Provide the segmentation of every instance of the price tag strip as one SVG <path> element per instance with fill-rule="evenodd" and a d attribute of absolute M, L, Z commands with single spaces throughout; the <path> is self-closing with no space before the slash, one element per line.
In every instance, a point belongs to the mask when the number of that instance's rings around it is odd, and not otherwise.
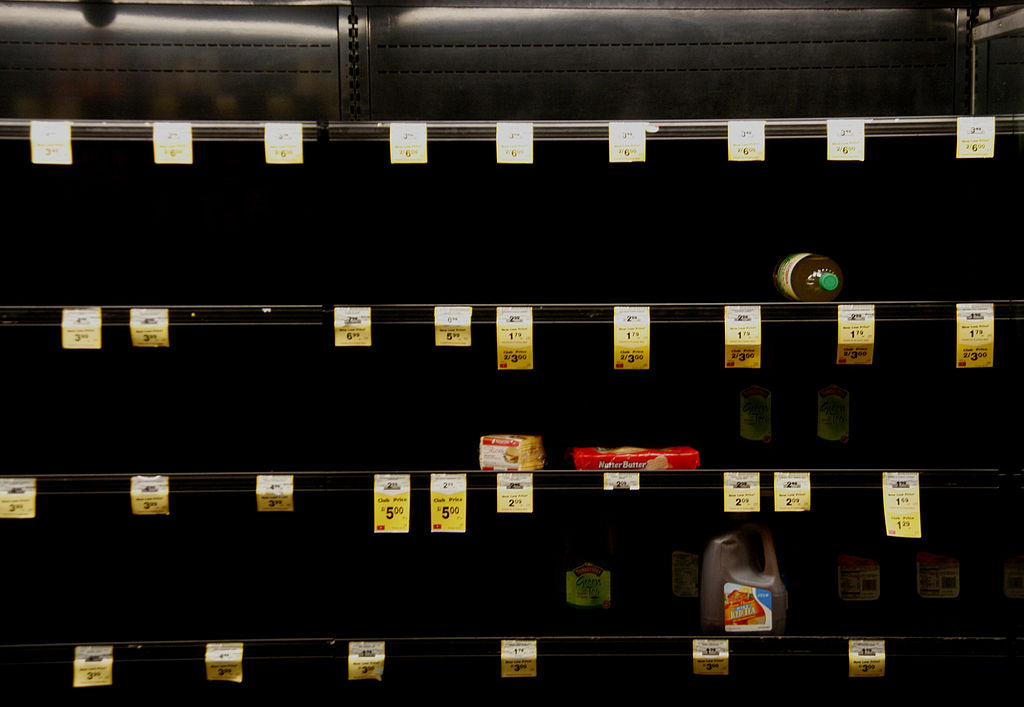
<path fill-rule="evenodd" d="M 154 163 L 159 164 L 180 164 L 191 165 L 193 161 L 192 127 L 190 123 L 154 123 L 152 136 L 154 152 Z"/>
<path fill-rule="evenodd" d="M 427 123 L 391 123 L 389 131 L 389 137 L 391 160 L 391 164 L 427 163 Z"/>
<path fill-rule="evenodd" d="M 430 491 L 431 495 L 431 532 L 461 533 L 466 531 L 467 479 L 466 474 L 455 474 L 433 473 L 431 477 Z"/>
<path fill-rule="evenodd" d="M 500 123 L 496 124 L 496 140 L 497 162 L 505 164 L 532 164 L 534 156 L 534 131 L 532 123 Z"/>
<path fill-rule="evenodd" d="M 371 307 L 335 307 L 334 311 L 335 347 L 360 346 L 372 346 L 371 331 Z"/>
<path fill-rule="evenodd" d="M 761 327 L 760 306 L 725 306 L 725 367 L 730 368 L 760 368 L 761 352 Z"/>
<path fill-rule="evenodd" d="M 169 347 L 169 314 L 167 309 L 144 309 L 132 308 L 130 312 L 129 324 L 132 343 L 134 347 Z"/>
<path fill-rule="evenodd" d="M 956 308 L 957 328 L 957 368 L 988 367 L 993 366 L 994 340 L 994 306 L 990 303 L 959 303 Z"/>
<path fill-rule="evenodd" d="M 727 126 L 728 154 L 729 161 L 765 161 L 765 121 L 729 121 Z"/>
<path fill-rule="evenodd" d="M 885 651 L 884 640 L 866 640 L 850 639 L 848 644 L 849 664 L 849 677 L 885 676 Z"/>
<path fill-rule="evenodd" d="M 257 475 L 256 486 L 257 510 L 261 512 L 289 512 L 294 511 L 294 480 L 293 475 Z"/>
<path fill-rule="evenodd" d="M 0 478 L 0 518 L 25 519 L 34 518 L 36 513 L 36 478 Z"/>
<path fill-rule="evenodd" d="M 501 678 L 520 677 L 537 677 L 537 646 L 535 640 L 501 640 Z"/>
<path fill-rule="evenodd" d="M 62 346 L 66 349 L 100 349 L 102 345 L 102 316 L 100 308 L 69 308 L 62 311 Z"/>
<path fill-rule="evenodd" d="M 497 348 L 498 370 L 531 370 L 533 366 L 533 323 L 531 307 L 498 307 L 496 313 Z"/>
<path fill-rule="evenodd" d="M 113 646 L 76 646 L 74 651 L 73 672 L 73 687 L 102 686 L 112 685 Z"/>
<path fill-rule="evenodd" d="M 650 366 L 650 316 L 649 307 L 624 307 L 616 306 L 614 310 L 614 369 L 619 369 L 648 370 Z"/>
<path fill-rule="evenodd" d="M 890 537 L 921 538 L 919 472 L 883 472 L 883 486 L 886 533 Z"/>
<path fill-rule="evenodd" d="M 604 472 L 603 477 L 603 484 L 604 490 L 639 490 L 640 486 L 640 476 L 639 472 Z"/>
<path fill-rule="evenodd" d="M 728 639 L 694 639 L 692 645 L 693 667 L 693 673 L 703 675 L 728 675 L 729 646 Z"/>
<path fill-rule="evenodd" d="M 497 474 L 497 513 L 533 513 L 533 473 L 513 472 L 503 472 Z"/>
<path fill-rule="evenodd" d="M 774 472 L 774 511 L 779 512 L 786 512 L 809 511 L 811 507 L 811 481 L 809 472 Z"/>
<path fill-rule="evenodd" d="M 303 129 L 301 123 L 267 123 L 264 127 L 265 160 L 267 164 L 303 164 Z"/>
<path fill-rule="evenodd" d="M 411 503 L 411 475 L 393 474 L 374 474 L 374 533 L 408 533 L 410 529 Z"/>
<path fill-rule="evenodd" d="M 875 330 L 875 307 L 872 303 L 865 305 L 839 305 L 837 312 L 838 325 L 837 364 L 861 364 L 868 365 L 873 362 L 873 353 Z"/>
<path fill-rule="evenodd" d="M 378 642 L 354 641 L 349 643 L 348 666 L 348 680 L 374 679 L 378 681 L 382 680 L 385 658 L 385 644 L 382 640 Z"/>
<path fill-rule="evenodd" d="M 169 484 L 167 476 L 132 476 L 130 490 L 132 512 L 136 515 L 169 515 Z"/>
<path fill-rule="evenodd" d="M 729 512 L 760 512 L 760 472 L 724 472 L 724 511 Z"/>
<path fill-rule="evenodd" d="M 47 164 L 68 165 L 72 164 L 71 136 L 71 123 L 66 121 L 31 121 L 30 126 L 30 138 L 31 158 L 32 164 Z"/>
<path fill-rule="evenodd" d="M 472 307 L 465 306 L 461 307 L 449 306 L 451 307 L 434 307 L 435 346 L 467 347 L 471 345 L 471 331 Z"/>
<path fill-rule="evenodd" d="M 956 158 L 994 158 L 995 133 L 996 133 L 994 116 L 966 116 L 957 118 L 957 137 Z"/>
<path fill-rule="evenodd" d="M 608 128 L 609 152 L 609 160 L 614 163 L 633 162 L 644 162 L 646 157 L 646 125 L 641 122 L 611 122 Z"/>
<path fill-rule="evenodd" d="M 210 643 L 206 645 L 205 659 L 206 677 L 208 681 L 225 681 L 238 683 L 242 682 L 243 676 L 242 670 L 243 652 L 243 643 Z"/>
<path fill-rule="evenodd" d="M 826 121 L 827 131 L 827 160 L 832 161 L 863 161 L 865 153 L 865 127 L 864 120 L 830 120 Z"/>

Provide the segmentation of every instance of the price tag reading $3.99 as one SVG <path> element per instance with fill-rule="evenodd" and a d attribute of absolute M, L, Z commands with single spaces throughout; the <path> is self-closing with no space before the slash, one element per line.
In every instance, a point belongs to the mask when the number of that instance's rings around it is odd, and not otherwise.
<path fill-rule="evenodd" d="M 133 515 L 169 515 L 169 484 L 167 476 L 133 476 L 131 480 L 130 494 Z"/>
<path fill-rule="evenodd" d="M 727 675 L 729 652 L 728 639 L 694 639 L 692 644 L 693 666 L 693 674 L 714 675 Z"/>
<path fill-rule="evenodd" d="M 837 364 L 859 364 L 868 365 L 872 363 L 875 331 L 875 309 L 873 304 L 865 305 L 839 305 L 837 311 L 838 327 Z"/>
<path fill-rule="evenodd" d="M 360 641 L 349 642 L 348 669 L 348 680 L 374 679 L 378 681 L 382 680 L 385 658 L 385 643 L 381 641 L 374 642 Z"/>
<path fill-rule="evenodd" d="M 497 513 L 533 513 L 533 477 L 532 473 L 514 472 L 503 472 L 497 474 Z"/>
<path fill-rule="evenodd" d="M 472 307 L 449 307 L 435 307 L 434 314 L 435 346 L 466 347 L 471 346 L 471 329 Z"/>
<path fill-rule="evenodd" d="M 618 370 L 625 369 L 644 370 L 649 369 L 650 355 L 650 318 L 649 307 L 614 307 L 614 368 Z"/>
<path fill-rule="evenodd" d="M 982 367 L 991 367 L 993 363 L 994 339 L 994 308 L 992 303 L 957 303 L 957 368 Z"/>
<path fill-rule="evenodd" d="M 884 507 L 886 530 L 887 535 L 892 537 L 921 538 L 919 476 L 918 472 L 883 472 Z"/>
<path fill-rule="evenodd" d="M 535 640 L 501 640 L 501 677 L 537 677 L 537 648 Z"/>
<path fill-rule="evenodd" d="M 531 370 L 533 366 L 533 345 L 532 338 L 533 330 L 532 307 L 498 307 L 496 313 L 497 347 L 498 370 Z"/>
<path fill-rule="evenodd" d="M 100 308 L 82 308 L 72 309 L 63 309 L 62 316 L 62 346 L 66 349 L 100 349 L 102 344 L 101 332 L 102 328 L 102 314 Z"/>
<path fill-rule="evenodd" d="M 243 643 L 211 643 L 206 645 L 205 661 L 207 681 L 225 681 L 238 683 L 242 682 L 242 677 Z"/>
<path fill-rule="evenodd" d="M 761 348 L 761 327 L 760 306 L 725 306 L 725 366 L 729 368 L 760 368 Z"/>
<path fill-rule="evenodd" d="M 0 478 L 0 518 L 34 518 L 36 513 L 36 478 Z"/>
<path fill-rule="evenodd" d="M 466 531 L 467 480 L 466 474 L 450 474 L 436 473 L 431 475 L 431 487 L 430 491 L 431 499 L 431 532 L 451 532 L 460 533 Z"/>
<path fill-rule="evenodd" d="M 73 687 L 101 686 L 112 685 L 113 646 L 75 646 L 73 670 Z"/>
<path fill-rule="evenodd" d="M 729 512 L 758 512 L 760 508 L 760 472 L 724 472 L 724 511 Z"/>
<path fill-rule="evenodd" d="M 289 512 L 294 511 L 294 480 L 293 475 L 258 475 L 256 485 L 257 508 L 258 512 L 276 512 L 280 511 Z"/>
<path fill-rule="evenodd" d="M 169 325 L 167 309 L 140 309 L 132 308 L 130 312 L 130 333 L 133 346 L 138 347 L 169 347 Z"/>
<path fill-rule="evenodd" d="M 371 307 L 336 307 L 334 311 L 335 347 L 356 346 L 371 346 Z"/>
<path fill-rule="evenodd" d="M 410 506 L 411 476 L 398 474 L 374 474 L 374 533 L 408 533 L 410 528 Z"/>
<path fill-rule="evenodd" d="M 885 651 L 884 640 L 866 640 L 850 639 L 848 644 L 849 658 L 849 677 L 885 676 Z"/>

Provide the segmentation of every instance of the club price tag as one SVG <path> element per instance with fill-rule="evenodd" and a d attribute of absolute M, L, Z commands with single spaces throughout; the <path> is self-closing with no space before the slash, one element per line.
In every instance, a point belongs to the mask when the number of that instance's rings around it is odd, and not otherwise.
<path fill-rule="evenodd" d="M 435 346 L 441 346 L 467 347 L 471 345 L 471 331 L 472 307 L 434 307 Z"/>
<path fill-rule="evenodd" d="M 631 162 L 644 162 L 646 155 L 646 125 L 641 122 L 611 122 L 608 129 L 609 149 L 609 160 L 614 163 Z"/>
<path fill-rule="evenodd" d="M 169 484 L 167 476 L 132 476 L 130 490 L 132 510 L 134 515 L 169 515 Z"/>
<path fill-rule="evenodd" d="M 167 309 L 140 309 L 132 308 L 130 312 L 130 333 L 133 346 L 138 347 L 169 347 L 169 315 Z"/>
<path fill-rule="evenodd" d="M 761 327 L 760 306 L 725 306 L 725 368 L 760 368 L 761 350 Z"/>
<path fill-rule="evenodd" d="M 809 472 L 774 472 L 774 508 L 776 512 L 801 511 L 809 511 L 811 507 L 811 484 Z"/>
<path fill-rule="evenodd" d="M 466 531 L 467 480 L 465 474 L 450 474 L 436 473 L 431 475 L 431 532 L 446 532 L 461 533 Z"/>
<path fill-rule="evenodd" d="M 724 472 L 724 511 L 729 512 L 758 512 L 760 508 L 760 472 Z"/>
<path fill-rule="evenodd" d="M 289 512 L 294 511 L 294 480 L 293 475 L 258 475 L 256 481 L 256 488 L 257 508 L 258 512 Z"/>
<path fill-rule="evenodd" d="M 533 513 L 533 477 L 532 473 L 512 472 L 497 473 L 497 513 Z"/>
<path fill-rule="evenodd" d="M 267 123 L 264 127 L 264 138 L 265 158 L 266 164 L 301 164 L 303 160 L 303 129 L 301 123 Z"/>
<path fill-rule="evenodd" d="M 49 164 L 68 165 L 72 164 L 71 137 L 71 123 L 64 121 L 31 121 L 30 126 L 30 136 L 31 160 L 33 164 Z"/>
<path fill-rule="evenodd" d="M 34 518 L 36 513 L 36 478 L 0 478 L 0 518 Z"/>
<path fill-rule="evenodd" d="M 335 347 L 354 346 L 371 346 L 371 307 L 335 307 L 334 311 Z"/>
<path fill-rule="evenodd" d="M 497 346 L 498 368 L 502 370 L 508 369 L 529 370 L 533 368 L 533 323 L 531 307 L 498 307 L 496 314 Z"/>
<path fill-rule="evenodd" d="M 727 128 L 728 150 L 728 161 L 765 161 L 765 121 L 729 121 Z"/>
<path fill-rule="evenodd" d="M 353 641 L 349 643 L 348 666 L 348 680 L 374 679 L 378 681 L 382 680 L 385 658 L 385 643 L 381 641 L 374 642 L 360 641 Z"/>
<path fill-rule="evenodd" d="M 603 475 L 603 484 L 604 490 L 639 490 L 640 486 L 640 476 L 639 472 L 605 472 Z"/>
<path fill-rule="evenodd" d="M 624 307 L 616 306 L 614 310 L 614 369 L 648 370 L 650 361 L 650 318 L 649 307 Z"/>
<path fill-rule="evenodd" d="M 827 158 L 831 161 L 863 161 L 865 152 L 865 125 L 863 120 L 827 120 L 827 143 L 828 147 Z"/>
<path fill-rule="evenodd" d="M 62 346 L 66 349 L 100 349 L 102 344 L 102 316 L 100 308 L 63 309 L 62 316 Z"/>
<path fill-rule="evenodd" d="M 994 154 L 994 149 L 996 129 L 994 116 L 983 117 L 979 116 L 957 117 L 957 137 L 956 158 L 992 158 Z"/>
<path fill-rule="evenodd" d="M 849 677 L 885 676 L 885 651 L 884 640 L 866 640 L 850 639 L 848 648 L 849 660 Z"/>
<path fill-rule="evenodd" d="M 76 646 L 74 651 L 73 672 L 73 687 L 102 686 L 112 685 L 113 646 Z"/>
<path fill-rule="evenodd" d="M 206 645 L 205 659 L 206 677 L 208 681 L 225 681 L 238 683 L 242 682 L 242 677 L 243 643 L 210 643 Z"/>
<path fill-rule="evenodd" d="M 994 308 L 992 303 L 959 303 L 956 308 L 957 326 L 957 368 L 988 367 L 993 366 L 994 340 Z"/>
<path fill-rule="evenodd" d="M 391 164 L 407 163 L 427 163 L 427 123 L 391 123 L 389 135 Z"/>
<path fill-rule="evenodd" d="M 693 670 L 694 674 L 713 675 L 727 675 L 729 654 L 728 639 L 694 639 L 692 644 Z"/>
<path fill-rule="evenodd" d="M 535 640 L 501 640 L 501 678 L 518 677 L 537 677 L 537 648 Z"/>
<path fill-rule="evenodd" d="M 919 472 L 883 472 L 883 486 L 886 532 L 889 537 L 921 538 Z"/>
<path fill-rule="evenodd" d="M 392 474 L 374 474 L 374 533 L 408 533 L 410 528 L 411 502 L 411 479 L 410 475 Z"/>
<path fill-rule="evenodd" d="M 189 165 L 193 163 L 192 128 L 190 123 L 154 123 L 152 136 L 154 152 L 154 160 L 156 164 L 184 164 Z"/>
<path fill-rule="evenodd" d="M 873 360 L 873 352 L 875 328 L 875 308 L 873 304 L 865 305 L 839 305 L 837 311 L 838 328 L 837 351 L 837 364 L 871 364 Z"/>
<path fill-rule="evenodd" d="M 532 123 L 496 123 L 496 140 L 497 162 L 505 164 L 532 164 L 534 153 L 534 131 Z"/>

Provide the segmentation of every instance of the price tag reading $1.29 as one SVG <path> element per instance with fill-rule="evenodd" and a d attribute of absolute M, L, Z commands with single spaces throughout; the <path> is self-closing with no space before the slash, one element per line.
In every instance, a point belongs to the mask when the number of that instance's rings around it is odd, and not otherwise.
<path fill-rule="evenodd" d="M 533 474 L 524 472 L 502 472 L 497 474 L 497 513 L 533 513 Z"/>
<path fill-rule="evenodd" d="M 984 367 L 993 367 L 994 349 L 994 308 L 992 303 L 959 303 L 956 308 L 957 330 L 957 368 Z"/>
<path fill-rule="evenodd" d="M 167 309 L 144 309 L 132 308 L 130 312 L 130 333 L 133 346 L 138 347 L 169 347 L 169 317 Z"/>
<path fill-rule="evenodd" d="M 431 501 L 431 532 L 440 532 L 461 533 L 466 531 L 467 479 L 466 474 L 455 474 L 433 473 L 431 477 L 430 497 Z"/>
<path fill-rule="evenodd" d="M 920 511 L 920 489 L 918 472 L 883 472 L 883 486 L 886 533 L 890 537 L 922 538 Z"/>
<path fill-rule="evenodd" d="M 875 333 L 875 307 L 871 304 L 864 305 L 839 305 L 837 311 L 838 327 L 837 350 L 836 364 L 855 364 L 870 365 L 873 360 L 874 337 Z"/>
<path fill-rule="evenodd" d="M 208 643 L 206 647 L 205 658 L 206 676 L 208 681 L 224 681 L 238 683 L 242 682 L 243 676 L 242 670 L 243 652 L 243 643 Z"/>
<path fill-rule="evenodd" d="M 410 528 L 411 490 L 411 476 L 404 474 L 374 474 L 374 533 L 408 533 Z"/>
<path fill-rule="evenodd" d="M 499 370 L 531 370 L 533 366 L 533 320 L 531 307 L 498 307 L 496 313 L 497 349 L 497 364 Z"/>
<path fill-rule="evenodd" d="M 69 308 L 62 311 L 62 346 L 66 349 L 100 349 L 102 345 L 102 314 L 100 308 Z"/>
<path fill-rule="evenodd" d="M 729 652 L 728 639 L 694 639 L 692 645 L 693 669 L 694 675 L 727 675 Z"/>
<path fill-rule="evenodd" d="M 537 646 L 535 640 L 501 640 L 501 678 L 518 677 L 537 677 Z"/>
<path fill-rule="evenodd" d="M 353 641 L 349 643 L 348 666 L 348 680 L 355 680 L 370 679 L 382 681 L 385 659 L 385 643 L 381 641 Z"/>
<path fill-rule="evenodd" d="M 635 307 L 631 306 L 625 307 L 616 306 L 614 310 L 614 369 L 619 370 L 629 369 L 638 370 L 647 370 L 650 366 L 650 316 L 649 307 L 645 306 Z"/>
<path fill-rule="evenodd" d="M 257 507 L 258 512 L 294 512 L 294 475 L 257 475 L 256 487 Z"/>
<path fill-rule="evenodd" d="M 468 347 L 472 345 L 471 336 L 472 307 L 466 306 L 443 306 L 434 308 L 435 346 Z"/>
<path fill-rule="evenodd" d="M 19 518 L 23 519 L 34 518 L 36 513 L 36 478 L 0 478 L 0 518 Z"/>
<path fill-rule="evenodd" d="M 74 651 L 73 674 L 73 687 L 102 686 L 112 685 L 113 646 L 107 645 L 103 646 L 76 646 Z"/>
<path fill-rule="evenodd" d="M 730 368 L 760 368 L 761 352 L 761 327 L 760 306 L 725 306 L 725 367 Z"/>
<path fill-rule="evenodd" d="M 760 508 L 760 472 L 724 472 L 724 511 L 729 512 L 758 512 Z"/>
<path fill-rule="evenodd" d="M 132 476 L 130 490 L 132 510 L 134 515 L 169 515 L 169 482 L 167 476 Z"/>
<path fill-rule="evenodd" d="M 860 677 L 885 676 L 885 651 L 884 640 L 868 640 L 850 639 L 848 644 L 849 660 L 849 677 Z"/>
<path fill-rule="evenodd" d="M 371 346 L 371 307 L 335 307 L 334 312 L 335 347 L 358 346 Z"/>

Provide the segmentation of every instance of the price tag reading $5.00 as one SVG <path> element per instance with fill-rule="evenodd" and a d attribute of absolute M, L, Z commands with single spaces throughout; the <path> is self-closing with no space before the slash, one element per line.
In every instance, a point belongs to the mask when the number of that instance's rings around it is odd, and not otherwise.
<path fill-rule="evenodd" d="M 159 164 L 180 164 L 191 165 L 193 161 L 193 151 L 192 128 L 190 123 L 154 123 L 152 136 L 154 151 L 154 163 Z"/>
<path fill-rule="evenodd" d="M 66 121 L 31 121 L 30 126 L 30 138 L 31 160 L 33 164 L 47 164 L 68 165 L 72 164 L 71 136 L 71 123 Z"/>
<path fill-rule="evenodd" d="M 0 518 L 34 518 L 36 513 L 36 478 L 0 478 Z"/>
<path fill-rule="evenodd" d="M 957 326 L 957 368 L 984 367 L 992 367 L 994 347 L 994 308 L 992 303 L 959 303 L 956 310 Z"/>
<path fill-rule="evenodd" d="M 760 472 L 724 472 L 724 511 L 729 512 L 758 512 L 760 508 Z"/>
<path fill-rule="evenodd" d="M 775 499 L 774 508 L 776 512 L 799 511 L 810 511 L 811 487 L 810 472 L 774 472 L 774 495 Z"/>
<path fill-rule="evenodd" d="M 837 364 L 859 364 L 868 365 L 872 363 L 873 357 L 875 326 L 875 309 L 873 304 L 865 305 L 839 305 L 837 311 L 838 327 Z"/>
<path fill-rule="evenodd" d="M 533 477 L 532 473 L 516 472 L 503 472 L 497 474 L 497 513 L 533 513 Z"/>
<path fill-rule="evenodd" d="M 303 160 L 303 129 L 301 123 L 266 123 L 264 129 L 265 163 L 270 164 L 301 164 Z"/>
<path fill-rule="evenodd" d="M 130 312 L 130 333 L 133 346 L 138 347 L 169 347 L 169 322 L 167 309 L 142 309 L 132 308 Z"/>
<path fill-rule="evenodd" d="M 66 349 L 101 349 L 102 316 L 100 308 L 69 308 L 62 311 L 62 346 Z"/>
<path fill-rule="evenodd" d="M 395 474 L 374 474 L 374 533 L 408 533 L 410 528 L 411 488 L 411 475 Z"/>
<path fill-rule="evenodd" d="M 728 161 L 765 161 L 765 121 L 729 121 L 727 127 L 728 149 Z"/>
<path fill-rule="evenodd" d="M 611 122 L 608 128 L 609 150 L 609 160 L 614 163 L 629 162 L 644 162 L 646 157 L 646 125 L 642 122 Z"/>
<path fill-rule="evenodd" d="M 729 368 L 760 368 L 761 348 L 761 327 L 760 306 L 725 306 L 725 366 Z"/>
<path fill-rule="evenodd" d="M 498 370 L 531 370 L 533 366 L 533 324 L 531 307 L 498 307 L 496 313 L 497 348 Z"/>
<path fill-rule="evenodd" d="M 828 120 L 826 124 L 827 128 L 827 160 L 832 161 L 863 161 L 865 153 L 865 125 L 863 120 L 855 119 L 851 120 Z"/>
<path fill-rule="evenodd" d="M 206 645 L 205 661 L 207 681 L 225 681 L 238 683 L 242 682 L 242 677 L 243 643 L 211 643 Z"/>
<path fill-rule="evenodd" d="M 501 640 L 501 678 L 518 677 L 537 677 L 537 648 L 535 640 Z"/>
<path fill-rule="evenodd" d="M 381 641 L 374 642 L 362 641 L 354 641 L 349 643 L 348 667 L 348 680 L 374 679 L 378 681 L 382 680 L 385 658 L 385 643 Z"/>
<path fill-rule="evenodd" d="M 694 639 L 692 644 L 693 666 L 693 674 L 714 675 L 727 675 L 729 652 L 728 639 Z"/>
<path fill-rule="evenodd" d="M 848 644 L 849 660 L 849 677 L 885 676 L 885 651 L 884 640 L 866 640 L 850 639 Z"/>
<path fill-rule="evenodd" d="M 133 514 L 140 515 L 169 515 L 169 484 L 167 476 L 132 476 L 130 490 L 132 510 Z"/>
<path fill-rule="evenodd" d="M 294 512 L 294 475 L 257 475 L 256 487 L 257 507 L 258 512 Z"/>
<path fill-rule="evenodd" d="M 102 686 L 112 685 L 113 646 L 76 646 L 74 651 L 73 674 L 73 687 Z"/>
<path fill-rule="evenodd" d="M 995 116 L 964 116 L 957 119 L 957 137 L 956 158 L 994 158 L 995 128 Z"/>
<path fill-rule="evenodd" d="M 431 475 L 431 487 L 430 491 L 431 499 L 431 532 L 450 532 L 461 533 L 466 531 L 467 478 L 465 474 L 452 474 L 436 473 Z"/>
<path fill-rule="evenodd" d="M 628 369 L 647 370 L 650 366 L 650 318 L 649 307 L 618 307 L 614 307 L 614 368 L 618 370 Z"/>
<path fill-rule="evenodd" d="M 356 346 L 371 346 L 371 307 L 335 307 L 334 311 L 335 347 Z"/>
<path fill-rule="evenodd" d="M 389 130 L 389 137 L 391 160 L 391 164 L 410 163 L 427 163 L 427 123 L 391 123 Z"/>
<path fill-rule="evenodd" d="M 883 472 L 884 507 L 886 531 L 887 535 L 892 537 L 921 538 L 920 499 L 919 472 Z"/>
<path fill-rule="evenodd" d="M 496 140 L 497 162 L 505 164 L 532 164 L 534 153 L 534 132 L 532 123 L 497 123 L 496 128 Z"/>
<path fill-rule="evenodd" d="M 464 306 L 435 307 L 434 314 L 435 346 L 441 346 L 466 347 L 471 346 L 471 331 L 472 307 Z"/>

